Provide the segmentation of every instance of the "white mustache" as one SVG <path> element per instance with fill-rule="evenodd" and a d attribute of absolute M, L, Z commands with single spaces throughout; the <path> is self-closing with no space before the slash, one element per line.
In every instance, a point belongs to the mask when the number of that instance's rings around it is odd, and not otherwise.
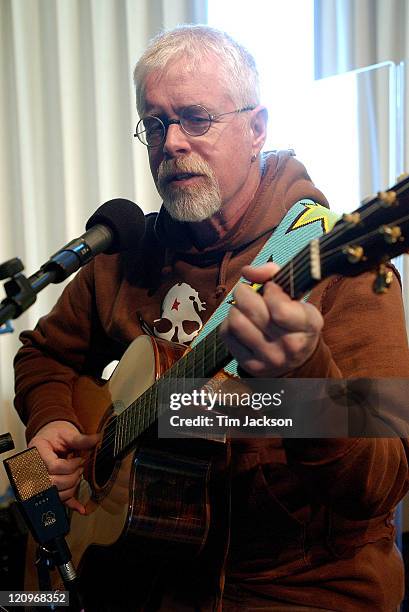
<path fill-rule="evenodd" d="M 179 174 L 187 174 L 200 175 L 209 177 L 213 177 L 213 173 L 206 161 L 195 155 L 190 155 L 186 157 L 181 157 L 169 160 L 162 161 L 159 167 L 158 174 L 158 182 L 160 186 L 164 186 L 170 179 Z"/>

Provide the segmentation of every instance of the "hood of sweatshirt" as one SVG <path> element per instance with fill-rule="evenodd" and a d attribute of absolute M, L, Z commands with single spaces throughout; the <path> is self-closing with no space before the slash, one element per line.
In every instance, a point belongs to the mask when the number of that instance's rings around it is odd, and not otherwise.
<path fill-rule="evenodd" d="M 294 203 L 303 198 L 310 198 L 328 208 L 328 203 L 324 195 L 315 187 L 302 163 L 295 159 L 293 150 L 267 152 L 262 154 L 262 174 L 259 186 L 252 201 L 238 222 L 220 239 L 215 232 L 214 240 L 202 248 L 194 243 L 191 228 L 193 224 L 176 221 L 168 214 L 163 205 L 156 219 L 155 228 L 156 236 L 161 245 L 183 259 L 188 259 L 192 264 L 196 260 L 202 263 L 220 260 L 226 252 L 237 252 L 267 233 L 271 233 Z"/>

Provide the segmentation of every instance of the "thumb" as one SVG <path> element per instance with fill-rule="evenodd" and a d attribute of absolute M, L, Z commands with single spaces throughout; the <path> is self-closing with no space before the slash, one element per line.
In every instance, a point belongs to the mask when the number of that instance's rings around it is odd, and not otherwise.
<path fill-rule="evenodd" d="M 264 283 L 268 281 L 273 279 L 273 277 L 277 272 L 280 268 L 278 265 L 272 262 L 267 263 L 257 267 L 247 265 L 243 267 L 242 272 L 243 276 L 248 280 L 252 282 L 260 283 Z"/>
<path fill-rule="evenodd" d="M 71 448 L 77 450 L 84 450 L 93 448 L 97 444 L 100 439 L 100 434 L 83 434 L 79 433 L 74 435 L 70 442 Z"/>

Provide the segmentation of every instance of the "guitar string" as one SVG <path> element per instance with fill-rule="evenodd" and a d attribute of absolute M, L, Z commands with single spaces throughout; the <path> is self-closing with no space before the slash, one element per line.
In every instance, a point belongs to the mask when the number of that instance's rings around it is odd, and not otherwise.
<path fill-rule="evenodd" d="M 306 251 L 308 253 L 308 245 L 291 261 L 297 263 L 297 265 L 293 267 L 293 274 L 297 275 L 304 274 L 307 270 L 309 273 L 309 265 L 304 263 Z M 320 242 L 324 246 L 338 238 L 352 227 L 350 223 L 342 224 L 336 232 L 334 230 L 324 237 Z M 276 282 L 282 286 L 283 286 L 288 279 L 286 267 L 285 265 L 276 275 Z M 333 254 L 342 250 L 346 245 L 344 244 L 324 253 L 321 260 L 329 259 Z M 145 414 L 146 410 L 136 410 L 139 398 L 138 400 L 130 405 L 126 410 L 131 409 L 131 413 L 138 413 L 138 422 L 139 420 L 141 412 Z M 373 216 L 374 212 L 373 210 L 366 210 L 361 216 L 361 222 L 369 216 Z M 365 235 L 366 238 L 378 234 L 378 228 Z M 392 223 L 399 223 L 408 219 L 408 216 L 396 219 Z M 111 446 L 111 442 L 109 436 L 105 439 L 106 447 Z M 202 366 L 204 367 L 206 360 L 206 356 L 205 354 L 201 356 Z M 192 354 L 192 351 L 176 363 L 179 363 L 186 360 L 188 356 Z M 102 455 L 104 452 L 104 448 L 102 444 L 98 451 Z M 145 400 L 147 394 L 150 390 L 149 388 L 141 397 Z M 373 208 L 373 204 L 369 201 L 368 206 Z M 380 205 L 377 212 L 381 209 L 386 209 Z M 115 437 L 115 432 L 110 435 Z M 397 190 L 397 194 L 400 194 L 399 190 Z M 185 367 L 185 375 L 187 373 Z M 114 422 L 112 419 L 110 423 Z M 141 433 L 139 430 L 138 435 Z"/>
<path fill-rule="evenodd" d="M 202 364 L 200 364 L 204 367 L 206 363 L 206 352 L 202 352 L 201 356 L 200 354 L 199 354 Z M 131 410 L 131 412 L 135 413 L 133 414 L 138 413 L 138 422 L 140 418 L 140 414 L 145 414 L 146 411 L 139 409 L 141 410 Z M 367 234 L 366 233 L 366 238 L 371 237 L 372 237 L 378 234 L 378 229 L 376 229 L 371 232 Z M 326 257 L 342 249 L 344 247 L 342 246 L 338 247 L 328 254 L 329 253 L 326 253 Z M 406 217 L 401 217 L 401 218 L 394 221 L 396 223 L 400 223 L 403 221 L 407 220 L 409 217 L 405 216 Z M 149 393 L 151 394 L 151 389 L 153 388 L 149 388 L 143 395 L 142 398 L 143 402 L 147 396 L 146 394 Z M 136 408 L 138 403 L 138 401 L 134 402 L 133 402 L 129 408 Z M 103 454 L 104 450 L 103 446 L 101 446 L 98 452 Z M 194 360 L 195 354 L 192 355 L 192 351 L 186 355 L 186 359 L 190 354 Z M 182 361 L 186 364 L 188 363 L 188 360 L 183 359 Z M 108 435 L 108 439 L 104 440 L 107 441 L 110 445 L 109 437 Z M 186 367 L 185 368 L 185 375 L 188 374 Z M 175 365 L 179 365 L 180 368 L 180 361 L 175 364 Z M 194 374 L 194 368 L 192 372 L 188 372 Z M 110 435 L 115 436 L 115 432 Z M 167 377 L 163 377 L 163 379 L 169 378 Z M 216 337 L 216 342 L 217 340 L 217 335 Z M 111 421 L 112 425 L 113 421 Z M 139 431 L 139 426 L 138 429 Z"/>
<path fill-rule="evenodd" d="M 167 370 L 158 383 L 162 384 L 166 384 L 167 381 L 171 379 L 171 371 L 181 367 L 181 361 L 185 371 L 183 377 L 184 378 L 189 378 L 195 371 L 195 366 L 188 368 L 187 367 L 190 361 L 194 361 L 195 355 L 192 349 L 186 356 L 186 359 L 179 360 L 171 369 Z M 142 401 L 145 404 L 146 397 L 154 395 L 155 400 L 155 392 L 151 390 L 154 388 L 150 387 L 134 402 L 125 411 L 138 412 L 138 420 L 140 419 L 139 414 L 147 412 L 142 409 L 134 410 L 139 407 Z M 112 443 L 116 435 L 115 428 L 112 433 L 105 436 L 103 442 L 98 450 L 99 459 L 112 450 Z M 118 417 L 113 417 L 110 422 L 111 430 L 112 427 L 121 415 Z M 212 331 L 203 341 L 199 346 L 202 346 L 203 342 L 208 339 L 211 334 L 214 335 Z M 158 416 L 155 414 L 153 419 L 149 420 L 152 424 Z M 202 356 L 201 362 L 205 363 Z M 105 458 L 111 459 L 110 455 Z M 179 378 L 180 382 L 184 379 Z M 151 401 L 151 396 L 148 401 Z M 216 340 L 217 342 L 217 335 Z"/>
<path fill-rule="evenodd" d="M 345 220 L 339 226 L 335 225 L 332 231 L 322 237 L 319 241 L 321 247 L 326 247 L 343 236 L 346 232 L 350 232 L 355 227 L 354 223 Z M 363 222 L 369 217 L 373 217 L 376 212 L 388 210 L 382 203 L 375 207 L 375 203 L 380 198 L 375 198 L 364 205 L 366 207 L 360 214 L 359 224 Z M 305 256 L 308 252 L 308 244 L 295 257 L 290 263 L 295 264 L 293 269 L 296 273 L 308 271 L 309 264 L 305 262 Z M 397 196 L 407 191 L 408 187 L 409 179 L 405 179 L 394 190 Z M 326 258 L 332 255 L 335 251 L 320 252 L 321 262 L 325 262 Z M 280 272 L 285 270 L 285 267 L 279 271 L 275 277 L 275 282 L 280 283 Z M 393 223 L 397 223 L 404 219 L 398 220 L 393 220 Z M 344 248 L 349 245 L 345 244 L 341 246 Z M 379 222 L 378 228 L 382 225 Z M 354 212 L 359 212 L 359 209 Z M 291 295 L 290 291 L 287 292 Z M 282 280 L 285 282 L 285 278 Z"/>

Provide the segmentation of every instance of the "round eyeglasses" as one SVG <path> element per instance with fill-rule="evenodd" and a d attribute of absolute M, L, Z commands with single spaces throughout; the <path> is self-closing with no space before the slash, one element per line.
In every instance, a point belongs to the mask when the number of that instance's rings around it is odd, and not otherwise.
<path fill-rule="evenodd" d="M 212 123 L 217 121 L 220 117 L 236 113 L 240 113 L 254 110 L 255 106 L 251 106 L 215 115 L 210 114 L 207 109 L 200 105 L 191 105 L 180 110 L 179 119 L 170 119 L 149 115 L 139 120 L 137 124 L 134 136 L 138 138 L 141 143 L 148 147 L 159 147 L 165 140 L 168 127 L 173 124 L 179 124 L 184 132 L 190 136 L 201 136 L 208 132 Z"/>

